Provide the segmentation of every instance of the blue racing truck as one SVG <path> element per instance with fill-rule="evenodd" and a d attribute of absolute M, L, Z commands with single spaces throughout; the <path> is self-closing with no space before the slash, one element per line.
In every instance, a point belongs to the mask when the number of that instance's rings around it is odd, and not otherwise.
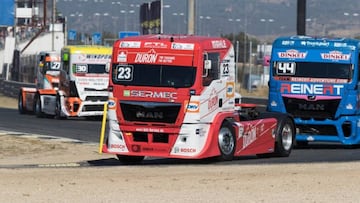
<path fill-rule="evenodd" d="M 270 65 L 269 94 L 267 107 L 269 111 L 276 112 L 286 112 L 290 114 L 294 117 L 296 126 L 296 141 L 299 146 L 311 142 L 327 142 L 340 143 L 344 145 L 358 145 L 360 142 L 360 85 L 359 58 L 360 40 L 345 38 L 323 38 L 303 36 L 292 36 L 290 37 L 279 37 L 273 43 Z"/>

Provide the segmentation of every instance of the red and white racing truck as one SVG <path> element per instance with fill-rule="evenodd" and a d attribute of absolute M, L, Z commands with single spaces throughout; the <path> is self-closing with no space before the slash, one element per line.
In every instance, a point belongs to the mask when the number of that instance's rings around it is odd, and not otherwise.
<path fill-rule="evenodd" d="M 232 160 L 234 156 L 248 155 L 277 156 L 289 156 L 292 150 L 295 132 L 293 119 L 286 114 L 258 112 L 253 104 L 241 104 L 239 95 L 235 93 L 235 66 L 233 45 L 226 39 L 215 37 L 210 37 L 179 35 L 144 35 L 146 36 L 130 37 L 114 42 L 109 85 L 108 117 L 109 128 L 106 136 L 102 133 L 99 148 L 100 152 L 115 154 L 121 162 L 140 162 L 147 156 L 189 159 L 200 159 L 208 157 L 218 157 L 222 160 Z"/>

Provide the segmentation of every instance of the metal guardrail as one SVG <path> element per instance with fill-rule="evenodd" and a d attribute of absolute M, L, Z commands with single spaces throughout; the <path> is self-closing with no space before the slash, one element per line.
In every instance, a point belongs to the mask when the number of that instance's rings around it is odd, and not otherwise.
<path fill-rule="evenodd" d="M 2 78 L 0 78 L 0 92 L 4 95 L 10 97 L 17 98 L 19 93 L 20 88 L 23 87 L 35 87 L 35 84 L 33 83 L 26 83 L 13 81 L 5 80 Z"/>

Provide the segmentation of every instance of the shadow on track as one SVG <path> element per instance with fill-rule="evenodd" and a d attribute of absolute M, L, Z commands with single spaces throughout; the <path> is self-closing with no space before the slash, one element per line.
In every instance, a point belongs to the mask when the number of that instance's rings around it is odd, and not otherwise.
<path fill-rule="evenodd" d="M 174 159 L 164 158 L 148 157 L 140 163 L 134 164 L 124 164 L 120 162 L 116 158 L 93 160 L 87 162 L 88 166 L 94 166 L 98 167 L 105 166 L 119 166 L 140 165 L 155 166 L 162 165 L 166 166 L 173 165 L 207 165 L 205 164 L 214 165 L 240 165 L 263 164 L 295 164 L 318 163 L 332 163 L 347 162 L 360 161 L 360 146 L 346 146 L 341 144 L 327 143 L 309 143 L 308 145 L 294 148 L 289 157 L 280 157 L 260 158 L 255 155 L 253 156 L 247 156 L 237 157 L 232 161 L 221 162 L 214 158 L 210 158 L 198 160 L 188 159 Z"/>

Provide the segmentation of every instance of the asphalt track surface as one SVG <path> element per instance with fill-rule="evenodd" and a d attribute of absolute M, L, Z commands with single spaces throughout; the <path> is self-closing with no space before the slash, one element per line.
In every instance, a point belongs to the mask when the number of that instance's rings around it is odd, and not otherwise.
<path fill-rule="evenodd" d="M 86 143 L 99 143 L 101 128 L 101 121 L 97 120 L 88 120 L 81 118 L 58 120 L 51 118 L 38 118 L 33 115 L 21 115 L 14 109 L 0 108 L 0 130 L 14 132 L 18 132 L 17 136 L 22 133 L 27 134 L 32 134 L 63 138 L 67 138 Z M 294 149 L 289 157 L 285 158 L 260 158 L 253 156 L 239 157 L 230 162 L 218 162 L 214 159 L 196 160 L 162 159 L 154 157 L 145 159 L 141 164 L 148 165 L 198 164 L 233 164 L 237 165 L 252 164 L 306 163 L 337 162 L 360 161 L 360 147 L 347 147 L 339 144 L 327 143 L 318 143 L 316 144 L 309 144 L 308 146 Z M 117 166 L 121 165 L 116 158 L 109 158 L 111 159 L 91 160 L 79 163 L 69 163 L 62 165 L 30 165 L 22 167 L 78 167 L 101 166 Z"/>

